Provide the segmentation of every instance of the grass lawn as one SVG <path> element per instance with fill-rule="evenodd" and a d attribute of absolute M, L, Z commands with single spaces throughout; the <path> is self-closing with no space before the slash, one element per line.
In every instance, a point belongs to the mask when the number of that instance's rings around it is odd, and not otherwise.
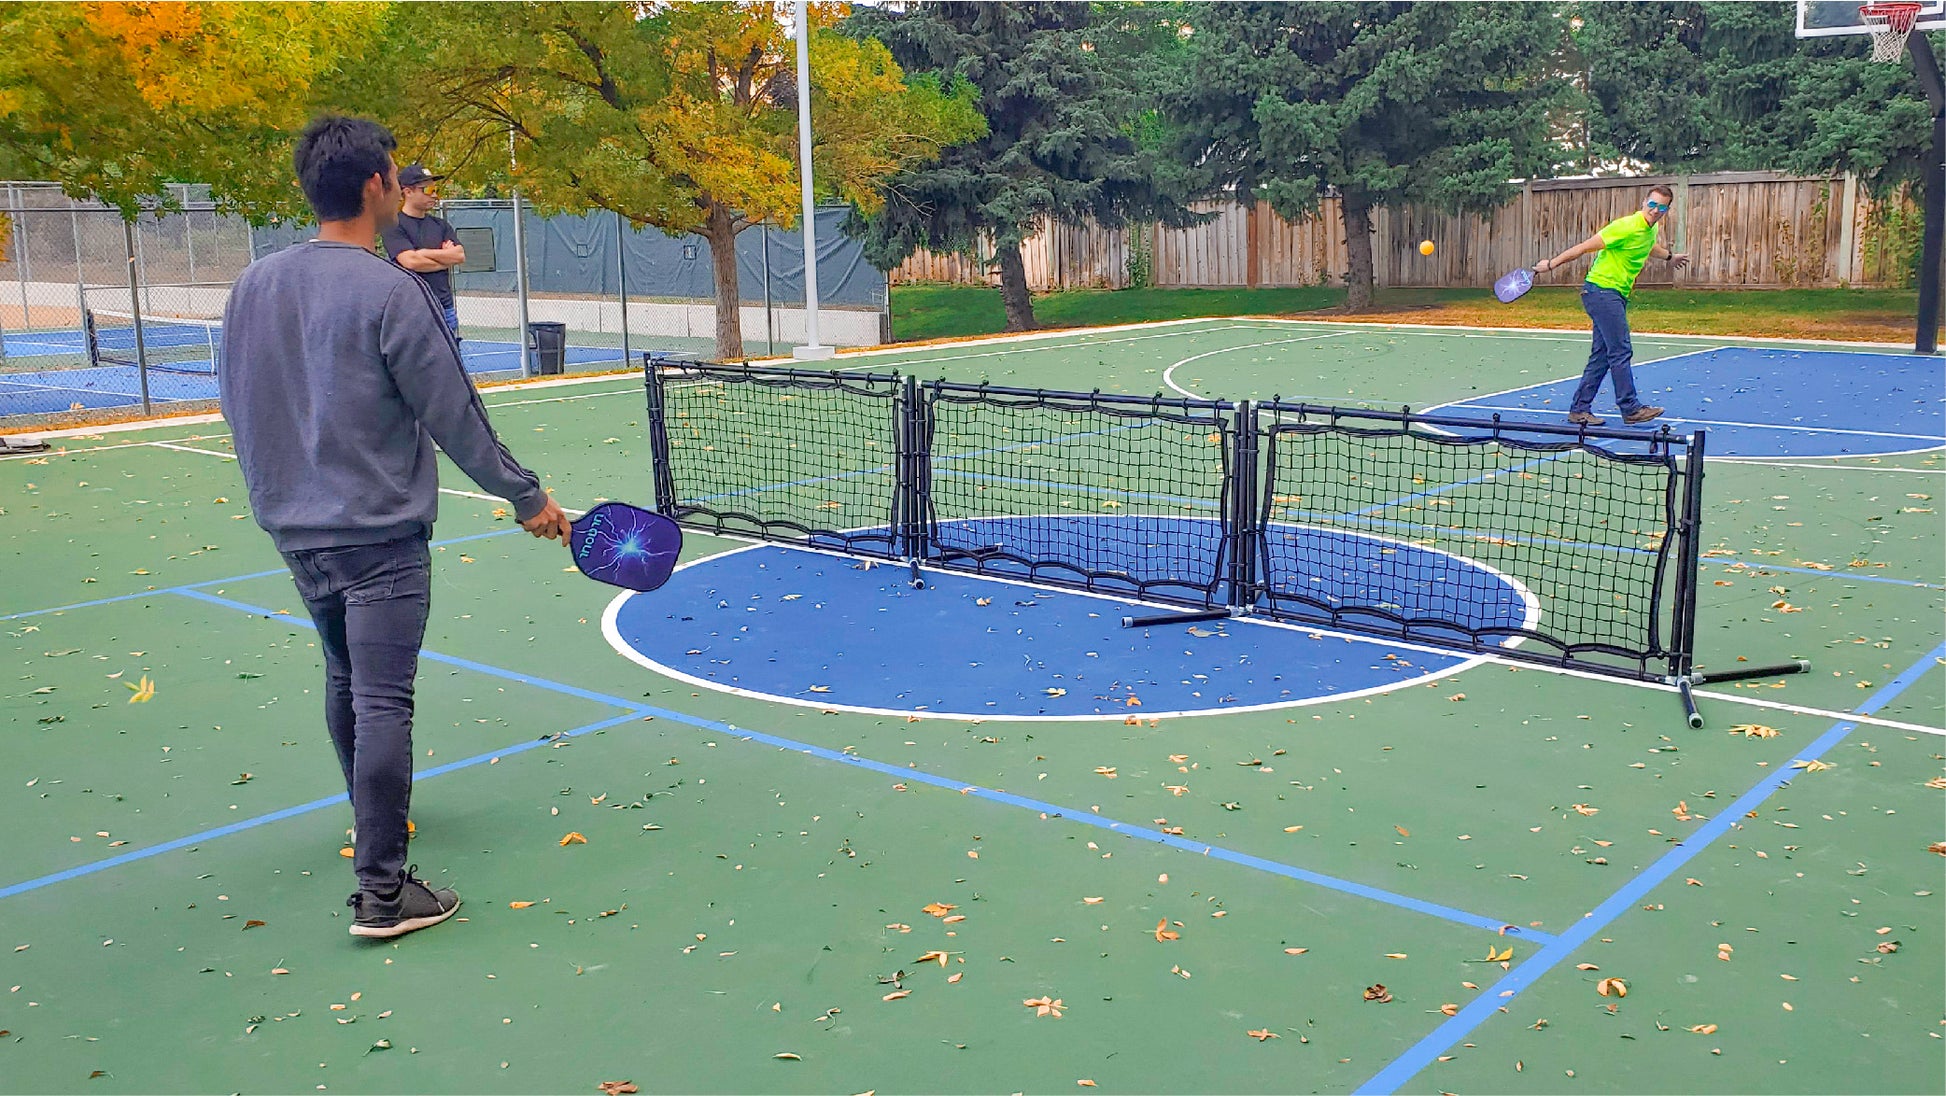
<path fill-rule="evenodd" d="M 1208 316 L 1256 315 L 1437 324 L 1561 328 L 1587 326 L 1576 289 L 1543 287 L 1510 305 L 1502 305 L 1485 289 L 1380 289 L 1375 310 L 1355 316 L 1341 312 L 1345 291 L 1333 287 L 1267 288 L 1076 290 L 1035 295 L 1035 312 L 1043 327 L 1082 327 Z M 1759 336 L 1911 343 L 1916 312 L 1916 289 L 1863 289 L 1707 290 L 1681 288 L 1642 288 L 1631 298 L 1631 328 L 1637 332 Z M 893 337 L 902 342 L 992 334 L 1005 330 L 1004 310 L 998 289 L 975 286 L 908 283 L 892 287 Z"/>

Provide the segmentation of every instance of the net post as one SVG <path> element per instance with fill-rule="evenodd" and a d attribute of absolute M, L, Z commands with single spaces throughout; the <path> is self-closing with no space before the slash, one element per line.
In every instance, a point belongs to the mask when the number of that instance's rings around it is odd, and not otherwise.
<path fill-rule="evenodd" d="M 1234 456 L 1227 486 L 1231 496 L 1228 502 L 1232 527 L 1229 536 L 1231 556 L 1229 572 L 1229 606 L 1240 611 L 1247 611 L 1255 602 L 1255 566 L 1256 526 L 1253 502 L 1256 479 L 1257 435 L 1257 413 L 1255 405 L 1248 399 L 1239 402 L 1233 417 L 1235 436 L 1233 440 Z"/>
<path fill-rule="evenodd" d="M 895 524 L 897 528 L 897 552 L 906 559 L 909 570 L 909 583 L 915 590 L 924 586 L 919 569 L 924 546 L 918 520 L 919 435 L 920 395 L 916 376 L 908 374 L 900 379 L 900 396 L 894 403 L 894 412 L 898 417 L 895 433 L 899 450 L 895 460 Z"/>
<path fill-rule="evenodd" d="M 675 493 L 666 426 L 666 403 L 662 379 L 651 354 L 645 350 L 643 357 L 652 458 L 656 511 L 673 519 L 677 518 Z"/>
<path fill-rule="evenodd" d="M 915 560 L 934 559 L 938 548 L 933 509 L 931 448 L 934 436 L 934 405 L 944 380 L 921 385 L 914 376 L 907 378 L 915 393 L 910 412 L 911 447 L 907 476 L 909 482 L 906 495 L 910 523 L 911 553 Z"/>
<path fill-rule="evenodd" d="M 148 373 L 148 362 L 141 305 L 139 298 L 139 279 L 137 261 L 137 245 L 134 222 L 123 218 L 127 260 L 127 274 L 136 347 L 136 356 L 140 389 L 142 412 L 145 418 L 153 413 Z"/>
<path fill-rule="evenodd" d="M 1699 429 L 1689 436 L 1684 457 L 1682 509 L 1675 532 L 1679 536 L 1671 647 L 1666 668 L 1676 682 L 1685 708 L 1686 722 L 1693 729 L 1700 729 L 1704 723 L 1691 695 L 1691 676 L 1694 671 L 1695 634 L 1700 577 L 1700 543 L 1702 524 L 1702 486 L 1705 473 L 1706 429 Z"/>

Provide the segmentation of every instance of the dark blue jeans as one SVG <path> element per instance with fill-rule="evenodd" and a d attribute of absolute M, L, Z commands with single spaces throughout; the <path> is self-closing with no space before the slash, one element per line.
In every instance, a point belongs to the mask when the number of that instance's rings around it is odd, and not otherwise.
<path fill-rule="evenodd" d="M 378 896 L 397 892 L 406 863 L 408 815 L 413 774 L 412 727 L 417 662 L 429 614 L 430 554 L 426 537 L 409 537 L 384 543 L 284 553 L 297 588 L 317 628 L 325 666 L 325 714 L 327 728 L 343 771 L 356 828 L 353 865 L 360 889 Z"/>
<path fill-rule="evenodd" d="M 1626 415 L 1642 407 L 1632 376 L 1632 347 L 1627 317 L 1627 298 L 1614 289 L 1583 283 L 1582 302 L 1592 324 L 1592 346 L 1582 379 L 1571 401 L 1570 411 L 1590 412 L 1605 376 L 1612 376 L 1614 393 L 1620 410 Z"/>

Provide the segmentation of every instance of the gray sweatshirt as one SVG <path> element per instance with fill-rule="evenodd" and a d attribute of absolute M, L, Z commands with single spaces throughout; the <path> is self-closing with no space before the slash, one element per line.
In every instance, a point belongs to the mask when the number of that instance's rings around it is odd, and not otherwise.
<path fill-rule="evenodd" d="M 436 443 L 483 490 L 511 501 L 520 521 L 540 513 L 547 499 L 536 476 L 517 463 L 495 435 L 436 304 L 423 281 L 373 253 L 352 245 L 311 241 L 250 264 L 236 281 L 226 307 L 218 377 L 221 410 L 228 421 L 256 520 L 282 552 L 373 543 L 429 533 L 438 511 Z"/>

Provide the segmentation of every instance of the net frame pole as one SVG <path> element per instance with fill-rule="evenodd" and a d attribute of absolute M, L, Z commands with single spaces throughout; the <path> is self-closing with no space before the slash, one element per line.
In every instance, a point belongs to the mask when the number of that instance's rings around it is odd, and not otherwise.
<path fill-rule="evenodd" d="M 819 310 L 817 271 L 814 183 L 813 178 L 809 49 L 810 28 L 807 0 L 795 0 L 794 17 L 796 36 L 799 167 L 803 221 L 801 226 L 805 257 L 806 344 L 794 350 L 794 356 L 801 359 L 819 360 L 833 357 L 833 349 L 820 343 L 818 316 Z"/>
<path fill-rule="evenodd" d="M 136 228 L 133 221 L 123 217 L 127 263 L 127 276 L 131 299 L 131 311 L 135 336 L 138 374 L 140 387 L 142 413 L 146 417 L 152 414 L 152 405 L 149 379 L 143 315 L 139 298 L 139 282 Z"/>
<path fill-rule="evenodd" d="M 88 308 L 87 302 L 85 269 L 82 237 L 78 225 L 78 213 L 71 203 L 69 207 L 71 227 L 73 235 L 75 259 L 75 275 L 78 307 L 82 315 L 86 315 Z M 26 291 L 23 284 L 23 304 L 26 299 Z"/>
<path fill-rule="evenodd" d="M 1233 444 L 1234 452 L 1230 506 L 1232 516 L 1229 604 L 1237 613 L 1247 613 L 1254 604 L 1256 595 L 1255 547 L 1257 536 L 1254 486 L 1257 482 L 1257 408 L 1251 400 L 1239 401 L 1233 418 L 1236 434 Z"/>
<path fill-rule="evenodd" d="M 651 355 L 644 351 L 645 382 L 653 468 L 652 473 L 656 511 L 666 516 L 675 519 L 676 497 L 671 466 L 666 420 L 665 382 Z"/>

